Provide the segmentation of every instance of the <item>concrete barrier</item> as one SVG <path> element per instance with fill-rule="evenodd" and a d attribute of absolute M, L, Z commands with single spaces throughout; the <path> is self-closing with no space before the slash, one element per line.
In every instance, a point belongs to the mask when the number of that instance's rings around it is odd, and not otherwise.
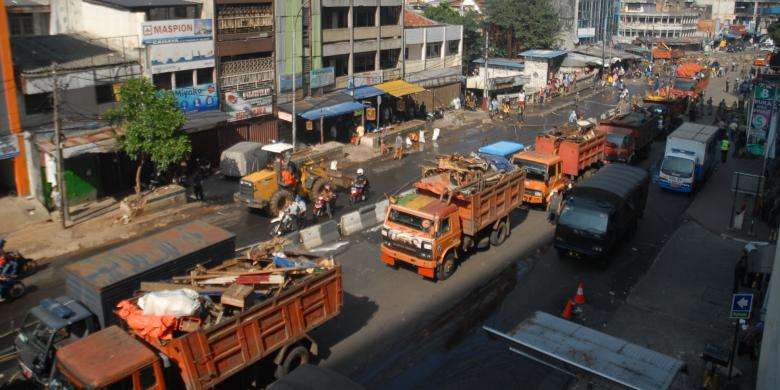
<path fill-rule="evenodd" d="M 384 222 L 386 211 L 389 204 L 390 203 L 386 200 L 371 205 L 365 206 L 354 212 L 343 215 L 340 220 L 341 235 L 346 236 L 361 232 L 367 229 L 372 228 Z"/>
<path fill-rule="evenodd" d="M 327 244 L 338 241 L 340 238 L 339 224 L 334 221 L 328 221 L 299 231 L 301 243 L 306 249 L 312 249 Z"/>

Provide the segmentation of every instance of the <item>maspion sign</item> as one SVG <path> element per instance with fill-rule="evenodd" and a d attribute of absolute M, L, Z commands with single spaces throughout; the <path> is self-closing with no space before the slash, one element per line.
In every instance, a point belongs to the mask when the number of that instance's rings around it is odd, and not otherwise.
<path fill-rule="evenodd" d="M 141 45 L 149 45 L 184 42 L 188 41 L 209 40 L 213 38 L 213 23 L 212 19 L 184 19 L 180 20 L 153 21 L 141 23 Z"/>

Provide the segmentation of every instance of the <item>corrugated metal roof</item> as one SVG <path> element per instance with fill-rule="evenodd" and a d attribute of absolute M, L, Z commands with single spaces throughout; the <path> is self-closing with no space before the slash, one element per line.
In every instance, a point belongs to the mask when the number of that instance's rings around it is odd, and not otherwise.
<path fill-rule="evenodd" d="M 377 88 L 391 95 L 396 97 L 400 97 L 416 93 L 425 91 L 425 88 L 419 86 L 415 84 L 410 83 L 403 80 L 395 80 L 376 85 Z"/>
<path fill-rule="evenodd" d="M 572 322 L 567 321 L 543 312 L 537 311 L 534 316 L 524 321 L 512 332 L 504 333 L 488 327 L 483 328 L 490 334 L 507 342 L 519 353 L 545 362 L 552 361 L 551 365 L 608 382 L 615 383 L 634 389 L 667 389 L 683 365 L 682 361 L 660 353 Z"/>
<path fill-rule="evenodd" d="M 15 37 L 11 38 L 14 68 L 18 71 L 25 72 L 49 72 L 52 64 L 56 63 L 61 70 L 93 68 L 128 63 L 132 63 L 120 53 L 108 48 L 88 41 L 76 35 L 60 34 L 53 35 L 22 37 Z"/>
<path fill-rule="evenodd" d="M 232 233 L 201 221 L 195 221 L 129 243 L 66 266 L 66 271 L 79 277 L 97 289 L 105 288 L 126 279 L 130 275 L 136 275 L 144 272 L 179 258 L 183 255 L 195 252 L 212 246 L 234 237 Z"/>
<path fill-rule="evenodd" d="M 88 2 L 107 6 L 115 8 L 120 8 L 130 10 L 143 9 L 172 6 L 186 6 L 199 5 L 199 2 L 196 2 L 184 0 L 84 0 Z"/>
<path fill-rule="evenodd" d="M 550 59 L 559 57 L 565 55 L 567 51 L 559 50 L 547 50 L 535 49 L 533 50 L 528 50 L 521 53 L 520 52 L 520 56 L 528 58 L 533 58 Z"/>
<path fill-rule="evenodd" d="M 499 58 L 488 58 L 488 66 L 512 68 L 512 69 L 523 70 L 525 67 L 524 61 L 521 59 Z M 480 65 L 484 64 L 484 58 L 478 58 L 472 61 L 472 62 Z"/>

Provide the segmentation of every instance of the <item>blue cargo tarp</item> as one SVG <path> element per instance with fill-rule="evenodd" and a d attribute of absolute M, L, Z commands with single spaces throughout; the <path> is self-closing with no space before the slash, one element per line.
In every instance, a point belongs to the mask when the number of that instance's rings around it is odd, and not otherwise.
<path fill-rule="evenodd" d="M 520 143 L 508 141 L 500 141 L 495 143 L 481 147 L 478 151 L 483 154 L 487 154 L 491 155 L 500 156 L 507 158 L 520 151 L 524 150 L 524 145 Z"/>
<path fill-rule="evenodd" d="M 356 102 L 346 102 L 330 106 L 309 110 L 298 115 L 308 120 L 316 120 L 329 117 L 336 116 L 356 111 L 363 110 L 364 106 L 360 103 Z"/>
<path fill-rule="evenodd" d="M 385 94 L 385 92 L 375 87 L 371 86 L 364 86 L 351 89 L 346 89 L 341 92 L 352 97 L 357 100 L 369 98 Z"/>

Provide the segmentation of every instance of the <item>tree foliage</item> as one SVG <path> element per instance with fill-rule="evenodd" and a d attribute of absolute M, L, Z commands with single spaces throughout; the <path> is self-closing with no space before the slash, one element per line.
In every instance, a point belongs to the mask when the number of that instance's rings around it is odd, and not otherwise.
<path fill-rule="evenodd" d="M 427 7 L 424 12 L 424 16 L 430 19 L 444 24 L 459 25 L 463 25 L 463 66 L 467 69 L 470 63 L 475 59 L 483 56 L 484 39 L 481 32 L 480 21 L 480 15 L 472 10 L 468 10 L 462 15 L 457 12 L 446 2 L 442 2 L 434 7 Z"/>
<path fill-rule="evenodd" d="M 776 45 L 780 45 L 780 22 L 774 22 L 767 28 L 768 32 L 769 35 Z"/>
<path fill-rule="evenodd" d="M 485 12 L 489 23 L 499 28 L 514 31 L 514 42 L 520 42 L 523 50 L 534 49 L 548 49 L 553 47 L 557 40 L 561 27 L 558 17 L 549 0 L 487 0 L 485 7 Z"/>
<path fill-rule="evenodd" d="M 184 114 L 177 106 L 175 99 L 171 91 L 157 90 L 150 80 L 143 78 L 133 78 L 124 82 L 119 93 L 120 100 L 119 107 L 108 111 L 105 116 L 109 123 L 120 127 L 124 130 L 120 138 L 120 148 L 133 160 L 139 162 L 136 174 L 136 193 L 140 193 L 140 173 L 145 160 L 150 160 L 158 170 L 163 170 L 182 160 L 187 153 L 191 151 L 191 144 L 189 138 L 180 130 L 186 121 Z"/>

